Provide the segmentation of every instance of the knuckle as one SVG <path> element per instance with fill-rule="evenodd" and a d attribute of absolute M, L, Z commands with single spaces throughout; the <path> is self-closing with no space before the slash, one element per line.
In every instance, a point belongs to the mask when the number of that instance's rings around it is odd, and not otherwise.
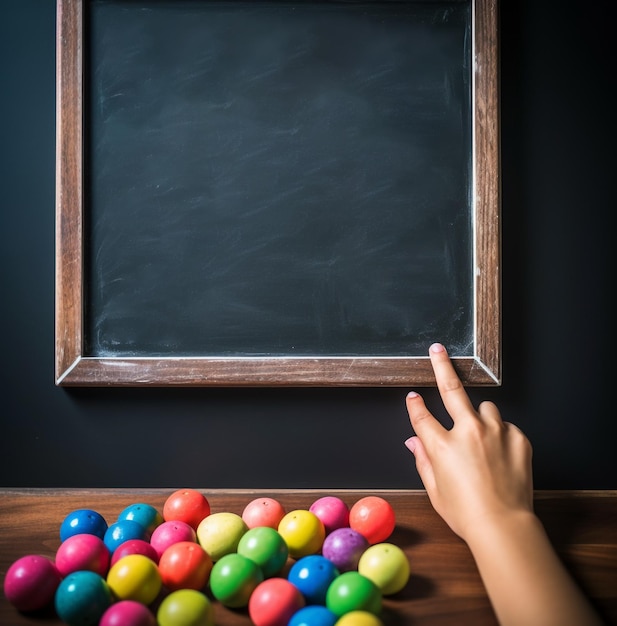
<path fill-rule="evenodd" d="M 447 377 L 441 381 L 440 386 L 442 393 L 446 393 L 457 392 L 463 389 L 463 385 L 458 377 Z"/>

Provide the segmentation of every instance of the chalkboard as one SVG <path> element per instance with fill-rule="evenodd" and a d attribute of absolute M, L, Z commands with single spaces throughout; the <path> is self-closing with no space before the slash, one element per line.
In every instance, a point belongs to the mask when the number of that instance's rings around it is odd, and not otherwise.
<path fill-rule="evenodd" d="M 467 384 L 500 384 L 499 166 L 498 153 L 496 8 L 489 1 L 411 2 L 329 2 L 170 0 L 58 0 L 58 141 L 56 382 L 60 385 L 196 385 L 399 386 L 434 384 L 426 354 L 432 340 L 445 342 Z"/>

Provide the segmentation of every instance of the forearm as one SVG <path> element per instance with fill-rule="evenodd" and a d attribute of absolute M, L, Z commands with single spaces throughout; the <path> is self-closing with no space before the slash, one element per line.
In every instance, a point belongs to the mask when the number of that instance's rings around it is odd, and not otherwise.
<path fill-rule="evenodd" d="M 478 525 L 470 534 L 467 540 L 501 626 L 599 626 L 601 622 L 557 556 L 538 518 L 531 513 L 523 512 L 505 515 L 498 523 Z"/>

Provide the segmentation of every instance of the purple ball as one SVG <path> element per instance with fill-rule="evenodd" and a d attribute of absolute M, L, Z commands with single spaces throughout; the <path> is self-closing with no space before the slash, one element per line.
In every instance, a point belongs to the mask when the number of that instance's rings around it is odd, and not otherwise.
<path fill-rule="evenodd" d="M 362 554 L 369 546 L 368 540 L 359 532 L 349 527 L 345 527 L 334 530 L 326 536 L 322 548 L 322 554 L 334 564 L 341 573 L 357 569 L 358 562 Z"/>

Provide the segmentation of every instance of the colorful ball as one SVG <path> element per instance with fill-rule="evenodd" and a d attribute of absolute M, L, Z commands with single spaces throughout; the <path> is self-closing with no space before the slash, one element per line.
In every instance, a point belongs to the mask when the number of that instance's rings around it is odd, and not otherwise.
<path fill-rule="evenodd" d="M 278 531 L 268 526 L 261 526 L 249 529 L 241 538 L 238 544 L 237 552 L 255 562 L 261 569 L 265 578 L 272 577 L 280 573 L 286 563 L 288 556 L 288 548 L 285 541 Z"/>
<path fill-rule="evenodd" d="M 358 564 L 358 572 L 373 581 L 380 589 L 383 595 L 392 595 L 402 590 L 408 582 L 410 575 L 410 568 L 408 559 L 402 548 L 390 543 L 378 543 L 368 548 L 361 557 Z"/>
<path fill-rule="evenodd" d="M 331 533 L 332 531 L 349 525 L 349 508 L 343 500 L 334 496 L 325 496 L 316 500 L 310 505 L 309 510 L 317 516 L 323 523 L 327 534 Z"/>
<path fill-rule="evenodd" d="M 157 566 L 151 559 L 143 555 L 133 554 L 121 558 L 111 567 L 107 576 L 107 583 L 116 598 L 120 600 L 133 600 L 148 605 L 156 599 L 162 587 L 161 575 Z"/>
<path fill-rule="evenodd" d="M 56 591 L 62 579 L 61 575 L 53 561 L 46 556 L 38 555 L 26 555 L 15 561 L 8 569 L 5 576 L 3 586 L 5 597 L 17 610 L 27 612 L 45 608 L 53 602 Z"/>
<path fill-rule="evenodd" d="M 226 555 L 231 553 L 236 552 L 240 539 L 248 529 L 241 516 L 231 512 L 218 512 L 210 515 L 201 521 L 196 532 L 198 541 L 203 548 L 210 556 L 214 562 Z"/>
<path fill-rule="evenodd" d="M 108 524 L 102 515 L 96 511 L 89 509 L 78 509 L 69 513 L 63 521 L 60 527 L 60 539 L 62 543 L 70 536 L 78 534 L 93 534 L 103 539 L 108 527 Z"/>
<path fill-rule="evenodd" d="M 350 571 L 342 574 L 335 579 L 328 589 L 326 596 L 326 606 L 339 617 L 351 611 L 362 610 L 377 615 L 381 612 L 382 604 L 382 595 L 378 587 L 369 579 L 355 571 Z"/>
<path fill-rule="evenodd" d="M 200 491 L 193 489 L 182 489 L 176 491 L 169 495 L 164 504 L 163 511 L 163 517 L 165 521 L 175 521 L 179 520 L 189 524 L 195 531 L 202 520 L 210 514 L 210 505 L 208 499 Z"/>
<path fill-rule="evenodd" d="M 197 537 L 194 529 L 187 523 L 180 520 L 162 522 L 153 532 L 150 538 L 150 543 L 156 551 L 159 558 L 168 547 L 175 543 L 183 541 L 191 541 L 196 542 Z"/>
<path fill-rule="evenodd" d="M 369 542 L 360 532 L 348 527 L 336 529 L 326 536 L 323 544 L 322 551 L 323 556 L 332 561 L 340 572 L 351 571 L 357 569 L 358 562 L 362 554 L 369 546 Z"/>
<path fill-rule="evenodd" d="M 140 539 L 131 539 L 119 545 L 111 556 L 110 565 L 111 567 L 121 558 L 130 554 L 141 554 L 150 558 L 157 564 L 159 560 L 159 556 L 157 552 L 150 542 Z"/>
<path fill-rule="evenodd" d="M 157 626 L 155 616 L 146 605 L 136 601 L 130 600 L 122 600 L 111 605 L 104 613 L 100 621 L 99 626 Z"/>
<path fill-rule="evenodd" d="M 120 520 L 110 525 L 104 535 L 103 539 L 111 555 L 122 543 L 132 539 L 137 539 L 148 540 L 149 534 L 144 526 L 132 520 Z"/>
<path fill-rule="evenodd" d="M 283 506 L 278 500 L 269 497 L 255 498 L 245 506 L 241 516 L 249 529 L 256 527 L 265 526 L 272 528 L 276 530 L 281 520 L 284 516 L 286 512 Z"/>
<path fill-rule="evenodd" d="M 321 550 L 325 536 L 325 528 L 321 520 L 313 513 L 307 510 L 297 509 L 286 514 L 279 524 L 278 531 L 286 542 L 289 550 L 289 554 L 292 558 L 297 559 L 310 554 L 316 554 Z"/>
<path fill-rule="evenodd" d="M 114 600 L 112 593 L 104 578 L 94 572 L 88 571 L 80 571 L 69 574 L 59 585 L 55 595 L 55 607 L 58 617 L 69 626 L 97 626 L 106 610 L 111 606 Z"/>
<path fill-rule="evenodd" d="M 382 620 L 375 614 L 365 611 L 352 611 L 340 617 L 334 626 L 384 626 Z"/>
<path fill-rule="evenodd" d="M 207 584 L 213 565 L 211 558 L 203 548 L 196 542 L 178 542 L 169 546 L 161 555 L 158 565 L 163 585 L 170 590 L 186 589 L 202 590 Z"/>
<path fill-rule="evenodd" d="M 364 535 L 371 545 L 386 541 L 390 536 L 394 530 L 396 521 L 394 509 L 388 501 L 381 497 L 377 496 L 366 496 L 355 503 L 350 510 L 349 526 Z"/>
<path fill-rule="evenodd" d="M 288 626 L 333 626 L 336 624 L 338 617 L 331 611 L 324 606 L 316 605 L 310 605 L 302 608 L 294 614 L 289 622 Z"/>
<path fill-rule="evenodd" d="M 214 617 L 214 609 L 212 604 L 206 595 L 199 591 L 188 589 L 183 589 L 174 591 L 164 598 L 157 611 L 157 622 L 158 626 L 214 626 L 215 622 Z"/>
<path fill-rule="evenodd" d="M 230 553 L 222 557 L 214 564 L 210 577 L 210 589 L 213 596 L 225 606 L 232 608 L 247 607 L 250 598 L 255 589 L 264 579 L 261 568 L 252 560 L 237 553 Z"/>
<path fill-rule="evenodd" d="M 258 585 L 250 596 L 248 607 L 248 612 L 254 626 L 287 626 L 293 615 L 305 606 L 305 601 L 299 590 L 289 580 L 282 578 L 274 577 L 265 580 Z"/>
<path fill-rule="evenodd" d="M 78 534 L 67 538 L 59 547 L 56 553 L 55 559 L 55 563 L 58 570 L 63 577 L 72 572 L 83 570 L 93 571 L 103 577 L 105 577 L 108 571 L 110 563 L 110 554 L 108 549 L 103 540 L 98 536 L 91 534 Z"/>
<path fill-rule="evenodd" d="M 132 520 L 142 525 L 147 531 L 149 535 L 154 531 L 154 529 L 164 521 L 162 514 L 153 506 L 145 503 L 133 503 L 122 510 L 118 517 L 118 521 L 127 520 Z"/>
<path fill-rule="evenodd" d="M 335 565 L 328 559 L 321 555 L 316 554 L 303 557 L 294 563 L 290 569 L 287 577 L 290 582 L 300 590 L 307 604 L 318 604 L 325 605 L 326 594 L 330 585 L 340 574 Z"/>

